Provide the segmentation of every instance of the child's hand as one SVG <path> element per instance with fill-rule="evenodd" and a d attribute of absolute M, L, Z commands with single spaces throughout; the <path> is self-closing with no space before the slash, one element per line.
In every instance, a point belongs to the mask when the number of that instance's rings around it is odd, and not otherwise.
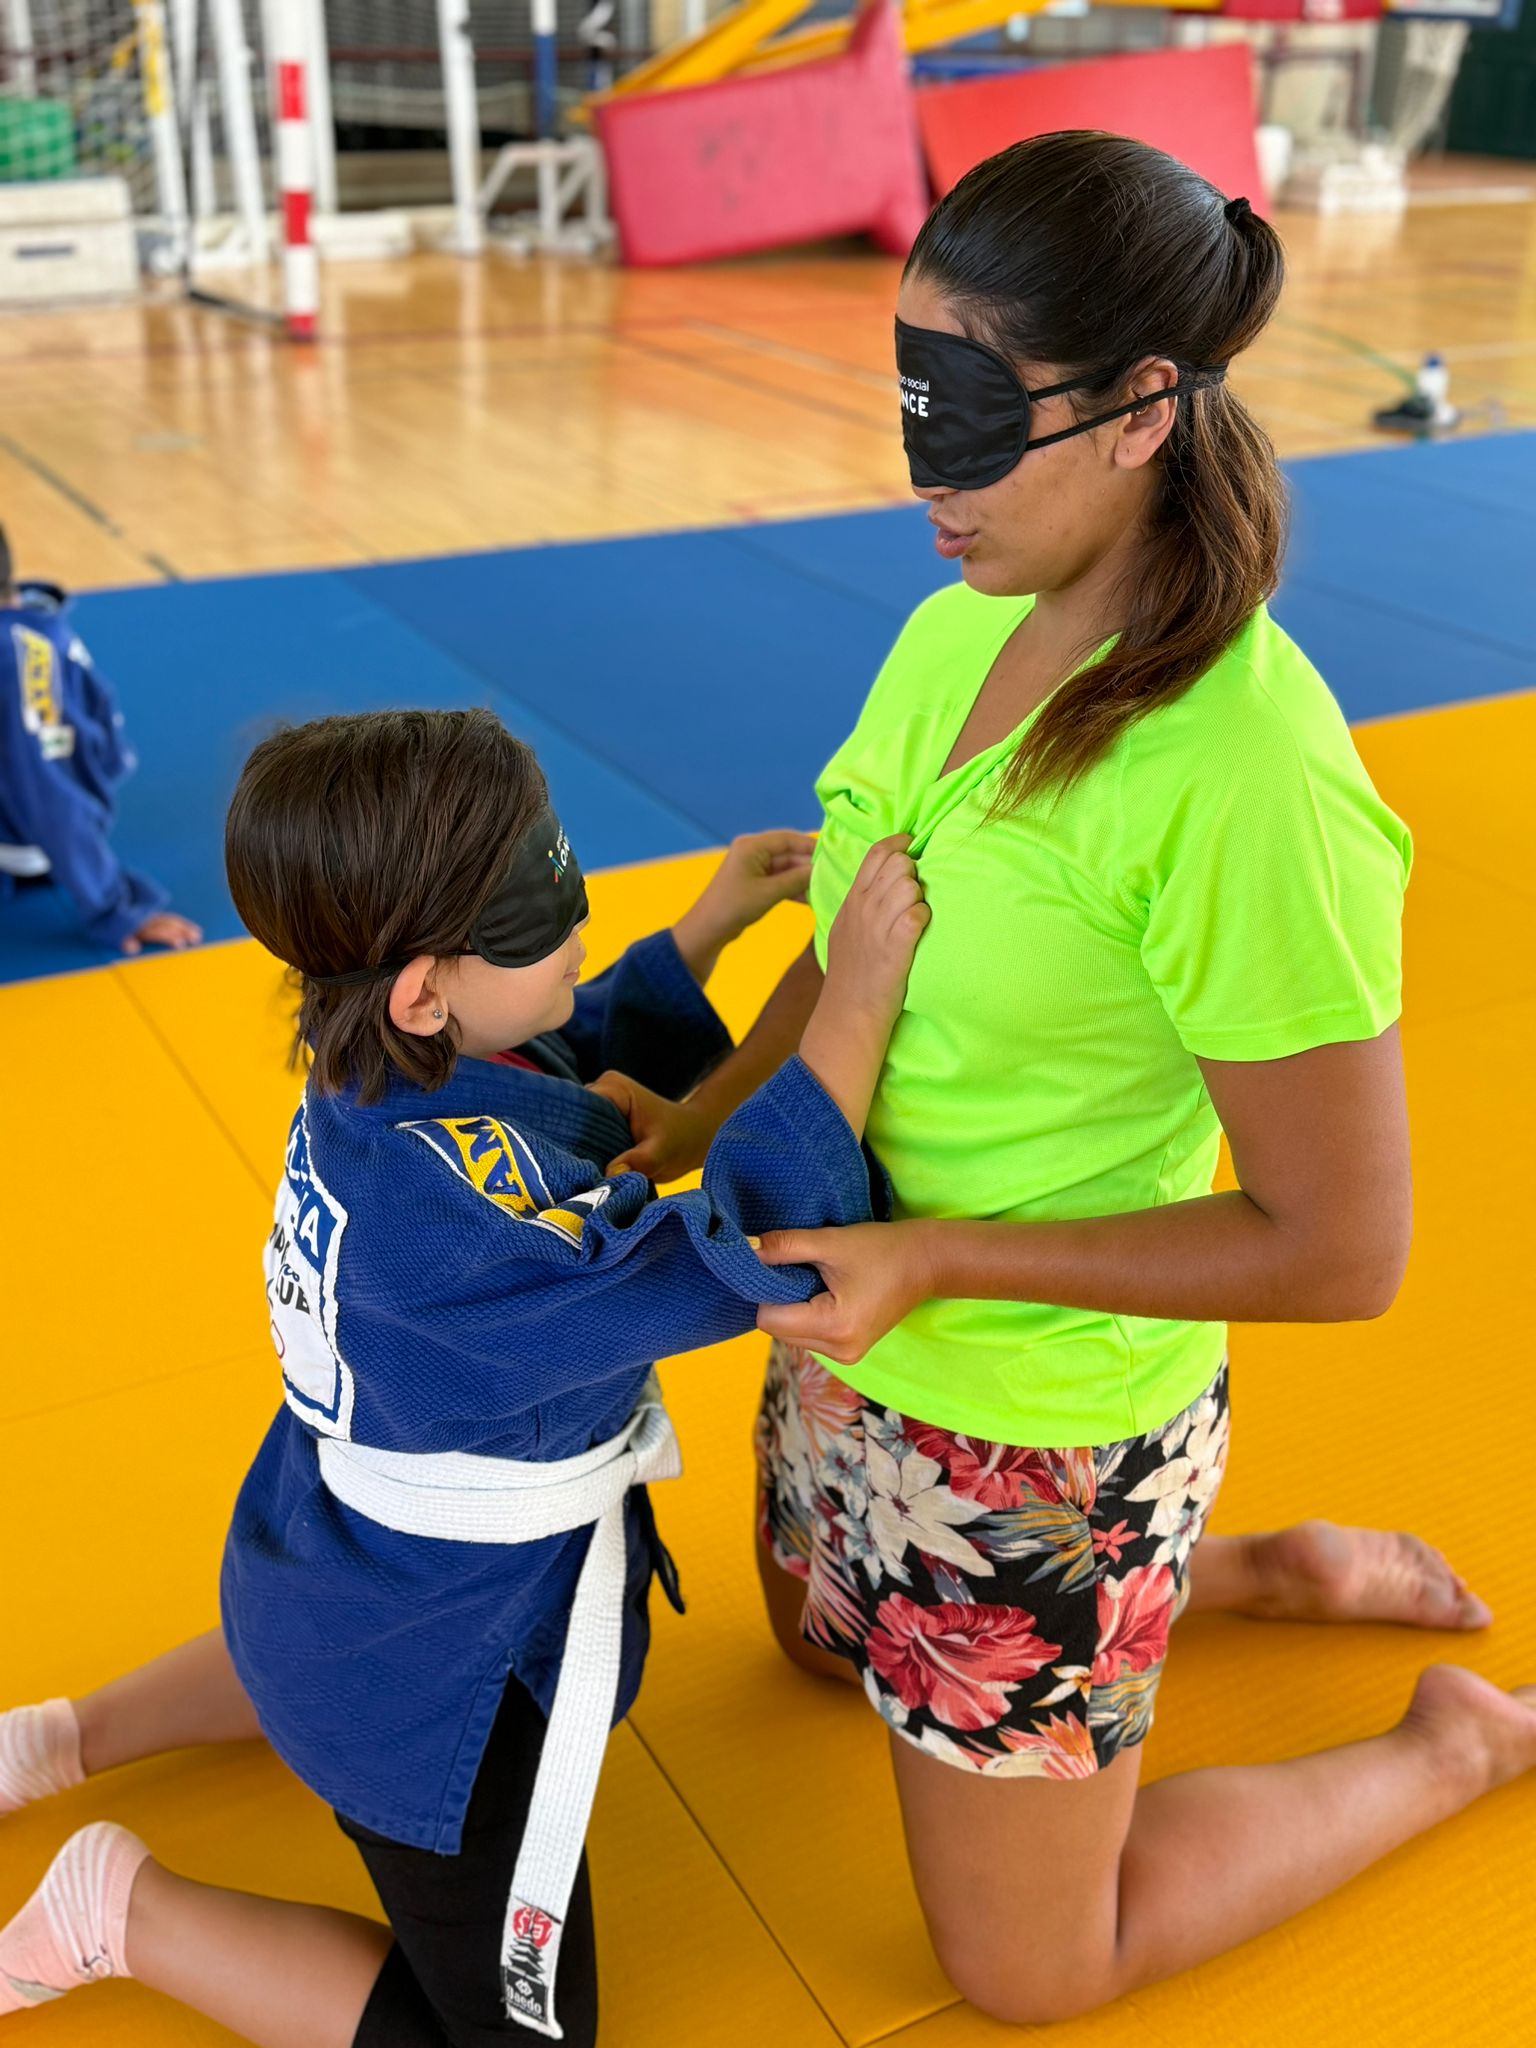
<path fill-rule="evenodd" d="M 610 1177 L 629 1171 L 639 1171 L 656 1184 L 674 1181 L 702 1165 L 715 1132 L 699 1112 L 662 1097 L 622 1073 L 608 1070 L 589 1086 L 589 1090 L 612 1103 L 630 1125 L 633 1144 L 608 1164 L 605 1170 Z"/>
<path fill-rule="evenodd" d="M 871 1013 L 889 1029 L 902 1007 L 914 951 L 931 917 L 909 852 L 910 837 L 897 834 L 874 844 L 869 850 L 828 935 L 825 996 L 841 1007 Z"/>
<path fill-rule="evenodd" d="M 701 896 L 674 928 L 674 938 L 684 959 L 700 984 L 706 982 L 722 950 L 782 901 L 804 900 L 815 846 L 814 835 L 784 829 L 740 836 L 728 848 L 720 866 Z"/>
<path fill-rule="evenodd" d="M 199 943 L 203 936 L 202 928 L 183 916 L 169 911 L 161 911 L 150 916 L 137 929 L 122 940 L 121 949 L 124 954 L 137 955 L 148 945 L 164 946 L 173 950 L 182 950 Z"/>
<path fill-rule="evenodd" d="M 862 1137 L 891 1033 L 903 1005 L 913 955 L 930 917 L 908 849 L 911 842 L 905 834 L 878 841 L 867 854 L 828 935 L 826 972 L 822 992 L 802 1036 L 800 1050 L 804 1063 L 845 1116 L 855 1135 Z"/>
<path fill-rule="evenodd" d="M 784 829 L 739 836 L 732 843 L 697 907 L 709 904 L 731 939 L 738 936 L 780 902 L 805 899 L 816 842 L 815 835 Z"/>

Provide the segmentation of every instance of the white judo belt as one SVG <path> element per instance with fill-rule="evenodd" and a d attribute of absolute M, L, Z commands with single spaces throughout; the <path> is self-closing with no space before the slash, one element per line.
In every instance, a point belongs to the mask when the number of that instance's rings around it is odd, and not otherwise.
<path fill-rule="evenodd" d="M 561 1668 L 508 1905 L 500 1955 L 507 2015 L 549 2038 L 562 2038 L 553 1999 L 559 1948 L 616 1702 L 620 1668 L 626 1579 L 625 1499 L 632 1486 L 679 1477 L 682 1457 L 654 1379 L 621 1432 L 583 1455 L 562 1461 L 524 1462 L 467 1454 L 393 1454 L 325 1437 L 318 1441 L 320 1473 L 333 1496 L 369 1519 L 402 1533 L 453 1541 L 520 1545 L 592 1525 L 592 1541 L 576 1587 Z"/>

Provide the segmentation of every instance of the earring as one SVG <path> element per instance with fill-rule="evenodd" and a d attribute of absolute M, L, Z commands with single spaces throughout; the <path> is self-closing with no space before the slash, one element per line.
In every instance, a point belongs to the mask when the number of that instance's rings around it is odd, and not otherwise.
<path fill-rule="evenodd" d="M 432 1015 L 435 1020 L 441 1020 L 444 1014 L 441 1009 L 434 1009 Z"/>

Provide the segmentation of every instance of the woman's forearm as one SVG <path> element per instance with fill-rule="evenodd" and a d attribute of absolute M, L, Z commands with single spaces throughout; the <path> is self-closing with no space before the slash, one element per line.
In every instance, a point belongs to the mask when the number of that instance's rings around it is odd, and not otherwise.
<path fill-rule="evenodd" d="M 1115 1217 L 1021 1224 L 933 1220 L 904 1226 L 915 1234 L 930 1298 L 995 1299 L 1045 1303 L 1129 1316 L 1194 1321 L 1338 1321 L 1370 1318 L 1386 1311 L 1399 1287 L 1408 1249 L 1398 1232 L 1362 1227 L 1302 1232 L 1278 1224 L 1243 1193 L 1231 1192 Z"/>

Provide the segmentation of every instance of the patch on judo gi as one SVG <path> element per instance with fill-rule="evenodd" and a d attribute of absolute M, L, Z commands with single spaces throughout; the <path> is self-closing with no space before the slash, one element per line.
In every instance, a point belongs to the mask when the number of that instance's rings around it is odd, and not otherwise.
<path fill-rule="evenodd" d="M 312 1166 L 306 1110 L 302 1105 L 291 1126 L 283 1180 L 279 1187 L 273 1225 L 264 1256 L 272 1336 L 283 1368 L 285 1397 L 295 1412 L 323 1434 L 349 1436 L 354 1396 L 353 1375 L 341 1357 L 337 1341 L 337 1266 L 348 1215 Z"/>
<path fill-rule="evenodd" d="M 555 1973 L 563 1924 L 548 1913 L 514 1897 L 510 1903 L 504 1934 L 502 1965 L 504 2001 L 508 2016 L 543 2034 L 556 2038 L 562 2037 L 554 2012 Z"/>
<path fill-rule="evenodd" d="M 24 730 L 36 738 L 44 760 L 65 760 L 74 753 L 75 730 L 63 722 L 56 651 L 49 638 L 18 625 L 12 628 L 21 696 L 21 716 Z"/>
<path fill-rule="evenodd" d="M 407 1122 L 398 1127 L 425 1141 L 464 1181 L 509 1216 L 557 1234 L 573 1246 L 579 1246 L 587 1216 L 608 1198 L 606 1185 L 556 1203 L 527 1141 L 512 1126 L 488 1116 Z"/>

